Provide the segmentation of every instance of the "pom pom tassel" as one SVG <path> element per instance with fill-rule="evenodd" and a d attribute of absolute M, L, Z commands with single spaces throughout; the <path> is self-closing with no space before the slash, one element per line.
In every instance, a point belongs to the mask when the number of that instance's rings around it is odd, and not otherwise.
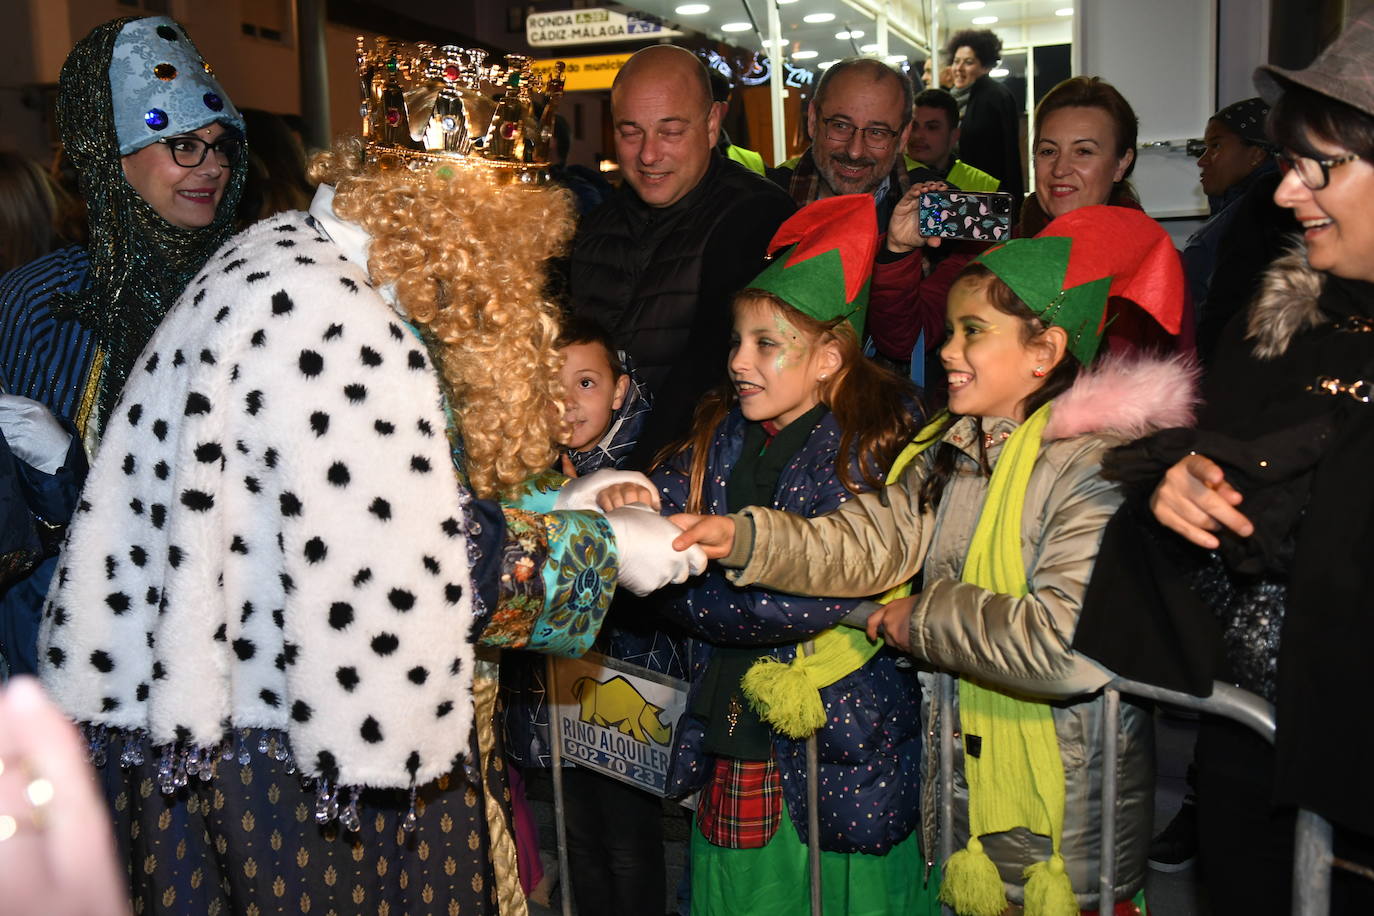
<path fill-rule="evenodd" d="M 970 839 L 965 849 L 957 851 L 949 857 L 944 866 L 939 896 L 941 902 L 950 906 L 961 916 L 1001 916 L 1008 905 L 1002 881 L 995 865 L 984 851 L 981 843 L 976 837 Z"/>
<path fill-rule="evenodd" d="M 1055 853 L 1049 861 L 1036 863 L 1026 868 L 1023 875 L 1028 879 L 1025 885 L 1025 916 L 1077 916 L 1080 910 L 1061 855 Z"/>
<path fill-rule="evenodd" d="M 751 666 L 741 681 L 741 688 L 756 712 L 771 725 L 784 735 L 799 740 L 808 737 L 825 724 L 825 710 L 818 691 L 804 670 L 797 666 L 766 657 Z"/>

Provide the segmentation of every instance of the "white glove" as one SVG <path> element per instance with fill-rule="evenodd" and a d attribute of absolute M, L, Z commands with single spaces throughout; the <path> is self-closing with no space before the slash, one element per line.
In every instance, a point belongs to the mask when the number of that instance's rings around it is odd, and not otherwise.
<path fill-rule="evenodd" d="M 63 466 L 72 437 L 58 422 L 46 406 L 36 401 L 18 395 L 0 394 L 0 427 L 11 450 L 16 456 L 44 474 L 53 474 Z"/>
<path fill-rule="evenodd" d="M 615 484 L 628 483 L 641 485 L 652 493 L 657 493 L 655 485 L 641 472 L 604 469 L 580 478 L 571 478 L 558 493 L 553 511 L 578 510 L 602 511 L 597 502 L 597 496 L 604 489 Z"/>
<path fill-rule="evenodd" d="M 682 583 L 690 576 L 697 575 L 705 569 L 708 559 L 699 546 L 693 545 L 685 551 L 675 551 L 671 544 L 682 531 L 669 521 L 642 504 L 633 503 L 604 514 L 613 531 L 619 556 L 619 584 L 642 597 L 670 583 Z"/>

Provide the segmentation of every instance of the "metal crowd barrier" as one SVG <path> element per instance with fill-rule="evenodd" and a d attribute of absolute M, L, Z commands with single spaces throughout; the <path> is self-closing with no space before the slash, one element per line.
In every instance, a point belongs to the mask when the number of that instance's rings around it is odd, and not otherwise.
<path fill-rule="evenodd" d="M 1227 718 L 1250 728 L 1272 744 L 1275 738 L 1275 719 L 1272 705 L 1257 695 L 1218 680 L 1210 697 L 1204 698 L 1118 677 L 1103 688 L 1101 843 L 1099 879 L 1099 914 L 1110 916 L 1115 903 L 1116 806 L 1121 694 L 1128 695 Z M 1297 811 L 1292 906 L 1293 916 L 1329 916 L 1333 867 L 1339 867 L 1374 880 L 1374 870 L 1334 856 L 1332 828 L 1328 821 L 1311 811 Z M 938 855 L 942 864 L 954 852 L 953 769 L 954 748 L 953 701 L 957 687 L 956 676 L 940 673 L 936 678 L 936 702 L 938 711 L 939 813 Z M 568 867 L 560 743 L 556 736 L 550 741 L 563 916 L 571 916 L 571 881 Z M 808 744 L 808 821 L 812 916 L 821 916 L 815 744 L 814 736 Z M 548 689 L 552 697 L 556 676 L 552 659 L 547 660 Z M 845 623 L 857 626 L 871 608 L 863 608 Z M 941 907 L 946 916 L 955 916 L 948 906 Z"/>
<path fill-rule="evenodd" d="M 1119 759 L 1120 695 L 1125 694 L 1231 719 L 1251 729 L 1273 744 L 1275 733 L 1274 707 L 1259 696 L 1223 682 L 1216 682 L 1211 696 L 1204 698 L 1118 677 L 1104 688 L 1102 768 L 1101 862 L 1099 876 L 1099 913 L 1109 914 L 1115 902 L 1117 764 Z M 1374 880 L 1374 870 L 1334 857 L 1331 824 L 1313 812 L 1301 809 L 1297 814 L 1292 905 L 1293 916 L 1328 916 L 1330 905 L 1332 867 L 1341 867 Z M 943 862 L 953 851 L 953 731 L 951 727 L 955 678 L 949 674 L 938 676 L 937 699 L 941 721 L 939 757 L 941 786 L 939 855 Z M 943 912 L 953 915 L 946 906 Z"/>

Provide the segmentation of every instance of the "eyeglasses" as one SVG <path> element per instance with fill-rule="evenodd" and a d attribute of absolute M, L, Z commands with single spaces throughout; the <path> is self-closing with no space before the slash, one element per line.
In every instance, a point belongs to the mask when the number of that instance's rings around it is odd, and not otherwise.
<path fill-rule="evenodd" d="M 863 133 L 863 142 L 869 149 L 880 150 L 888 148 L 897 136 L 898 132 L 887 128 L 875 127 L 859 128 L 851 122 L 837 118 L 822 118 L 827 139 L 838 142 L 848 143 L 857 131 Z"/>
<path fill-rule="evenodd" d="M 1329 159 L 1319 159 L 1282 153 L 1279 157 L 1280 166 L 1284 173 L 1295 170 L 1303 185 L 1312 190 L 1321 190 L 1329 184 L 1330 169 L 1363 158 L 1357 153 Z"/>
<path fill-rule="evenodd" d="M 242 153 L 244 145 L 242 139 L 237 137 L 223 137 L 213 143 L 209 143 L 197 137 L 191 136 L 178 136 L 169 138 L 159 138 L 156 142 L 166 145 L 177 165 L 187 169 L 199 167 L 204 161 L 209 151 L 214 151 L 218 164 L 224 167 L 229 167 L 235 164 Z"/>

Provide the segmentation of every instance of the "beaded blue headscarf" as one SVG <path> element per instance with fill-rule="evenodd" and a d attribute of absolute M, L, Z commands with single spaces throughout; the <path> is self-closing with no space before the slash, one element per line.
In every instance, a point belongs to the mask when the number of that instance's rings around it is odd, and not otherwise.
<path fill-rule="evenodd" d="M 167 311 L 200 268 L 234 231 L 233 218 L 247 172 L 247 156 L 240 155 L 211 225 L 186 230 L 169 223 L 126 182 L 121 163 L 126 138 L 134 151 L 162 136 L 184 134 L 218 120 L 242 132 L 242 120 L 181 26 L 165 16 L 148 19 L 120 18 L 97 27 L 73 48 L 62 68 L 57 106 L 58 132 L 79 176 L 90 225 L 88 252 L 92 268 L 85 288 L 64 297 L 56 315 L 77 320 L 92 331 L 104 355 L 96 403 L 95 430 L 101 432 L 133 363 Z M 147 136 L 124 137 L 133 123 L 117 124 L 117 114 L 134 111 Z M 186 123 L 172 123 L 174 115 Z M 143 73 L 134 64 L 141 59 Z"/>

